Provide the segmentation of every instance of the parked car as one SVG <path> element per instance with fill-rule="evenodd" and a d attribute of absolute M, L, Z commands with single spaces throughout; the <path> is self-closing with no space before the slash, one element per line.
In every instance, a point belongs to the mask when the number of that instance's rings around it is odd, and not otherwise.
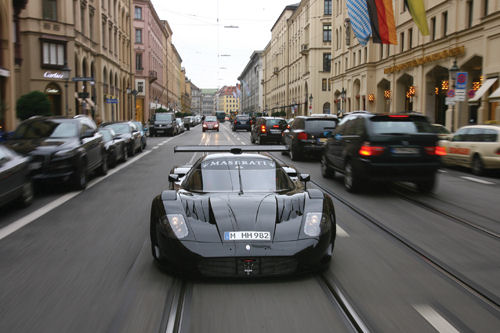
<path fill-rule="evenodd" d="M 328 133 L 330 133 L 336 128 L 338 121 L 337 117 L 333 115 L 315 115 L 311 116 L 301 116 L 294 118 L 293 122 L 286 125 L 291 127 L 287 128 L 283 131 L 283 144 L 288 145 L 290 158 L 293 160 L 297 160 L 306 155 L 315 156 L 321 156 L 327 140 Z"/>
<path fill-rule="evenodd" d="M 447 128 L 440 124 L 431 124 L 432 128 L 438 136 L 439 139 L 442 140 L 449 140 L 452 138 L 453 134 Z"/>
<path fill-rule="evenodd" d="M 183 133 L 185 131 L 185 127 L 183 119 L 179 118 L 176 118 L 177 125 L 177 129 L 178 133 Z"/>
<path fill-rule="evenodd" d="M 30 166 L 32 176 L 35 181 L 52 180 L 61 180 L 70 184 L 77 189 L 84 189 L 87 184 L 89 174 L 95 170 L 102 174 L 106 174 L 108 169 L 106 153 L 102 136 L 98 131 L 94 121 L 85 116 L 78 116 L 74 118 L 48 117 L 34 117 L 24 121 L 18 126 L 13 136 L 6 144 L 18 153 L 31 157 Z"/>
<path fill-rule="evenodd" d="M 0 207 L 12 201 L 16 201 L 23 206 L 27 206 L 33 202 L 33 185 L 30 178 L 29 157 L 21 156 L 11 149 L 1 144 L 0 145 Z"/>
<path fill-rule="evenodd" d="M 282 139 L 282 133 L 286 128 L 287 124 L 285 118 L 275 117 L 261 117 L 256 119 L 255 125 L 252 127 L 251 134 L 251 142 L 254 143 L 261 144 L 273 142 L 276 143 L 281 143 Z"/>
<path fill-rule="evenodd" d="M 141 145 L 143 151 L 146 148 L 147 144 L 147 138 L 145 128 L 141 122 L 137 121 L 131 121 L 136 127 L 139 131 L 141 139 Z"/>
<path fill-rule="evenodd" d="M 218 121 L 216 116 L 206 116 L 203 122 L 202 127 L 202 131 L 204 132 L 208 130 L 216 130 L 218 133 L 219 131 L 219 121 Z"/>
<path fill-rule="evenodd" d="M 150 128 L 149 126 L 150 135 L 155 136 L 159 136 L 160 134 L 164 135 L 168 135 L 172 136 L 176 134 L 175 132 L 176 126 L 175 115 L 174 113 L 170 113 L 158 112 L 153 115 L 150 122 Z"/>
<path fill-rule="evenodd" d="M 436 176 L 440 163 L 440 157 L 444 154 L 444 150 L 437 145 L 438 139 L 426 117 L 419 114 L 374 114 L 366 112 L 354 112 L 344 117 L 328 140 L 321 161 L 322 173 L 324 177 L 333 177 L 336 171 L 344 173 L 344 185 L 348 191 L 355 192 L 359 190 L 370 181 L 407 181 L 415 183 L 419 191 L 424 192 L 432 191 L 436 183 Z"/>
<path fill-rule="evenodd" d="M 137 152 L 141 152 L 142 150 L 141 136 L 136 126 L 131 122 L 117 122 L 111 123 L 105 123 L 101 125 L 104 128 L 111 128 L 118 136 L 124 140 L 127 147 L 128 152 L 128 156 L 133 156 Z"/>
<path fill-rule="evenodd" d="M 109 127 L 105 128 L 100 128 L 99 132 L 103 137 L 104 144 L 106 151 L 106 153 L 108 164 L 111 168 L 115 167 L 119 161 L 125 162 L 128 158 L 128 150 L 125 139 L 122 138 L 114 132 L 112 128 Z"/>
<path fill-rule="evenodd" d="M 194 123 L 190 118 L 191 117 L 187 116 L 183 118 L 183 121 L 185 129 L 189 131 L 191 127 L 192 127 Z"/>
<path fill-rule="evenodd" d="M 251 126 L 250 117 L 247 115 L 237 115 L 234 120 L 232 124 L 232 129 L 233 131 L 242 130 L 251 131 Z"/>
<path fill-rule="evenodd" d="M 447 165 L 453 165 L 466 167 L 471 169 L 474 174 L 479 175 L 483 174 L 485 170 L 500 169 L 500 125 L 473 125 L 463 127 L 456 131 L 451 140 L 444 140 L 440 141 L 440 145 L 446 150 L 446 156 L 443 156 L 443 163 Z"/>

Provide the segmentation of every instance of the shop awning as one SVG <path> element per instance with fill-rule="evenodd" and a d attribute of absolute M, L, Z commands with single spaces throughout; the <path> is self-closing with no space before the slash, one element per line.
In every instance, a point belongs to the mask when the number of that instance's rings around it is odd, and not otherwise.
<path fill-rule="evenodd" d="M 496 89 L 489 97 L 490 100 L 500 100 L 500 87 Z"/>
<path fill-rule="evenodd" d="M 479 101 L 482 97 L 488 90 L 497 80 L 497 78 L 493 78 L 491 79 L 487 79 L 476 92 L 474 97 L 468 100 L 470 102 L 475 102 Z"/>

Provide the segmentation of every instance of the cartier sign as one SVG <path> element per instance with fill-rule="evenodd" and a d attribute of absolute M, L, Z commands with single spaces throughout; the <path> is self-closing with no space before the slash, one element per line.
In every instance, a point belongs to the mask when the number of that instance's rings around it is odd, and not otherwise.
<path fill-rule="evenodd" d="M 44 78 L 53 79 L 63 79 L 64 77 L 65 76 L 61 73 L 57 73 L 49 72 L 48 71 L 43 74 Z"/>

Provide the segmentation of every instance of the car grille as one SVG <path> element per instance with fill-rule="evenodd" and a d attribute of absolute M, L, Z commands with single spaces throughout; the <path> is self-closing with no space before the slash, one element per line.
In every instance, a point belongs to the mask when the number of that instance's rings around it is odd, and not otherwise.
<path fill-rule="evenodd" d="M 233 276 L 263 276 L 284 275 L 294 273 L 297 269 L 298 264 L 296 258 L 284 257 L 261 257 L 257 258 L 215 258 L 205 259 L 199 262 L 198 267 L 201 274 L 208 276 L 230 277 Z"/>

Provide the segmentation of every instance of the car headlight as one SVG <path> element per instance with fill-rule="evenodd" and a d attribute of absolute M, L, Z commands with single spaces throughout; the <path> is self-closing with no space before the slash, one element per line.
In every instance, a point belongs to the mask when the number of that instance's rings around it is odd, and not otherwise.
<path fill-rule="evenodd" d="M 179 239 L 185 238 L 188 234 L 188 229 L 184 219 L 183 215 L 179 214 L 168 214 L 167 217 L 168 222 L 176 237 Z"/>
<path fill-rule="evenodd" d="M 312 237 L 316 237 L 319 236 L 321 231 L 320 224 L 322 220 L 322 213 L 307 213 L 305 222 L 304 227 L 304 233 L 308 236 Z"/>
<path fill-rule="evenodd" d="M 54 153 L 54 157 L 55 156 L 59 158 L 68 158 L 73 156 L 75 152 L 74 151 L 73 149 L 63 149 L 65 150 L 61 150 Z"/>

